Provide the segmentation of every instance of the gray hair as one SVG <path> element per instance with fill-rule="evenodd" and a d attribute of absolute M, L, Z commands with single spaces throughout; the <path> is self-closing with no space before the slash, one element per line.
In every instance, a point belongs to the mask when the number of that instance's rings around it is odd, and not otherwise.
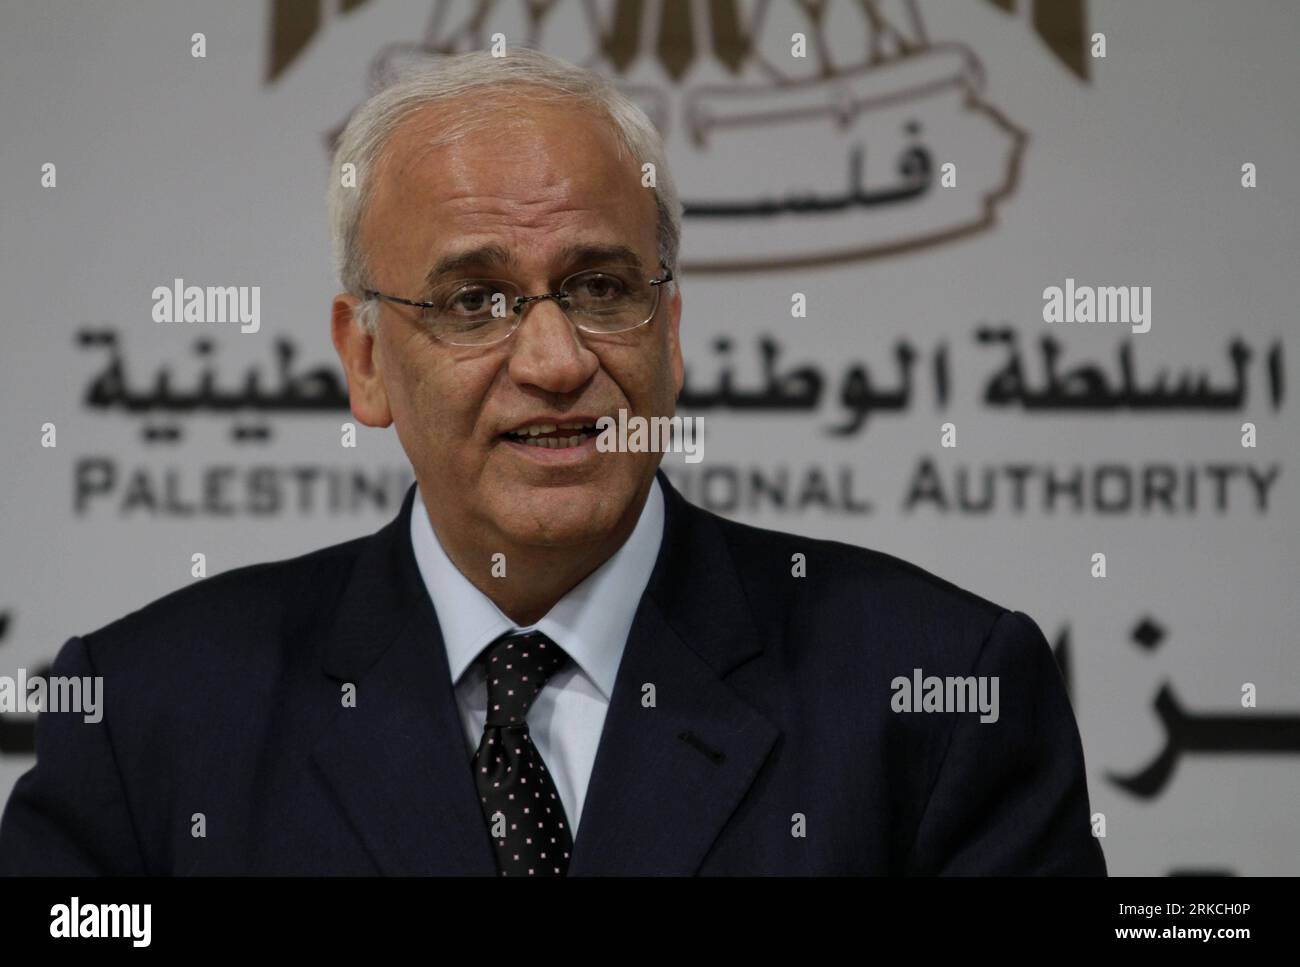
<path fill-rule="evenodd" d="M 681 229 L 681 207 L 660 134 L 643 109 L 600 74 L 538 51 L 523 47 L 511 49 L 506 57 L 494 57 L 487 50 L 446 57 L 431 67 L 407 68 L 395 81 L 369 99 L 354 112 L 340 136 L 334 156 L 328 200 L 335 266 L 344 290 L 360 298 L 370 286 L 368 259 L 360 243 L 360 224 L 373 188 L 373 177 L 385 146 L 397 127 L 417 109 L 472 93 L 483 94 L 490 90 L 505 91 L 536 101 L 577 101 L 611 122 L 621 159 L 629 153 L 640 162 L 655 165 L 658 257 L 676 275 Z M 489 99 L 477 97 L 459 105 L 427 146 L 449 143 L 490 125 L 495 111 Z M 365 298 L 356 313 L 357 322 L 372 332 L 377 320 L 377 301 Z M 342 186 L 343 165 L 355 165 L 355 189 Z"/>

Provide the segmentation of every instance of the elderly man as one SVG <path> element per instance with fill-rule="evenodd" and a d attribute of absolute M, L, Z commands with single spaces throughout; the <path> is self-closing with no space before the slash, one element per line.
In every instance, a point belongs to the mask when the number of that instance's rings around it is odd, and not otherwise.
<path fill-rule="evenodd" d="M 330 204 L 343 292 L 333 301 L 332 338 L 347 373 L 353 415 L 370 427 L 394 426 L 417 477 L 398 518 L 376 534 L 292 560 L 235 570 L 180 591 L 62 648 L 54 674 L 104 676 L 103 722 L 47 712 L 38 729 L 38 765 L 17 783 L 0 828 L 0 871 L 37 873 L 564 874 L 1097 874 L 1106 868 L 1090 827 L 1083 759 L 1075 722 L 1049 648 L 1033 621 L 882 553 L 733 524 L 688 504 L 658 471 L 661 452 L 598 448 L 594 430 L 602 417 L 669 417 L 682 386 L 681 293 L 675 281 L 680 208 L 660 140 L 644 113 L 598 76 L 533 51 L 517 50 L 503 60 L 480 53 L 451 58 L 376 95 L 352 117 L 338 148 Z"/>

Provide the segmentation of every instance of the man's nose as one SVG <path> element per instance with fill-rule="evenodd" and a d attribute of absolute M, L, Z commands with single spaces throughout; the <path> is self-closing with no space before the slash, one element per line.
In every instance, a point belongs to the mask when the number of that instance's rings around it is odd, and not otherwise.
<path fill-rule="evenodd" d="M 516 383 L 533 385 L 548 392 L 565 393 L 578 390 L 592 377 L 599 365 L 598 357 L 583 344 L 580 333 L 554 299 L 544 299 L 524 305 L 524 315 L 514 335 L 509 371 Z"/>

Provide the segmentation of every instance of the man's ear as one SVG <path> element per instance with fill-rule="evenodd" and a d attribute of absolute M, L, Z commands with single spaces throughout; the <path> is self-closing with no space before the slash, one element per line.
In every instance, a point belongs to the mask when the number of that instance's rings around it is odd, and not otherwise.
<path fill-rule="evenodd" d="M 332 302 L 332 340 L 346 376 L 352 414 L 363 424 L 372 427 L 386 427 L 392 424 L 391 410 L 383 384 L 377 359 L 377 342 L 374 336 L 362 327 L 354 315 L 362 301 L 349 294 L 341 292 Z"/>
<path fill-rule="evenodd" d="M 675 280 L 672 284 L 672 296 L 668 306 L 668 334 L 670 342 L 670 351 L 676 392 L 674 398 L 680 396 L 684 381 L 684 365 L 679 333 L 682 304 L 680 286 Z"/>

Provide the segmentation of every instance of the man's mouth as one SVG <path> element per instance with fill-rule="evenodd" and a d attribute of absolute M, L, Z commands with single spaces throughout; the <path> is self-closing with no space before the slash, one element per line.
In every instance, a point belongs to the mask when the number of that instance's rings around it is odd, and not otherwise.
<path fill-rule="evenodd" d="M 595 419 L 583 420 L 572 422 L 548 423 L 543 422 L 533 423 L 502 434 L 501 436 L 509 441 L 525 445 L 550 449 L 561 449 L 580 446 L 589 438 L 597 434 Z"/>

